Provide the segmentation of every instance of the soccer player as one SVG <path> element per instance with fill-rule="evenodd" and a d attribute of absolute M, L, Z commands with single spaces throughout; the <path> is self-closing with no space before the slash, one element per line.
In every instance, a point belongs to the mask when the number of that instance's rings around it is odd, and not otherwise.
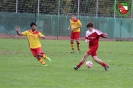
<path fill-rule="evenodd" d="M 32 22 L 31 21 L 30 27 L 31 25 L 31 29 L 29 30 L 27 30 L 21 33 L 20 31 L 19 33 L 19 29 L 16 25 L 15 28 L 15 29 L 18 35 L 21 36 L 26 36 L 28 40 L 29 46 L 30 49 L 34 57 L 38 58 L 37 59 L 42 65 L 47 66 L 46 62 L 41 58 L 43 58 L 47 60 L 51 63 L 52 62 L 51 59 L 44 54 L 41 48 L 41 44 L 39 40 L 39 38 L 45 39 L 45 37 L 42 33 L 37 30 L 36 29 L 36 23 Z"/>
<path fill-rule="evenodd" d="M 76 70 L 79 68 L 80 68 L 81 65 L 85 62 L 86 58 L 90 55 L 92 56 L 93 60 L 99 64 L 104 67 L 105 71 L 107 71 L 109 67 L 109 66 L 97 57 L 97 53 L 96 52 L 98 48 L 98 44 L 100 36 L 101 37 L 106 38 L 107 36 L 107 34 L 106 33 L 102 33 L 102 32 L 94 28 L 92 21 L 91 23 L 90 21 L 87 25 L 88 30 L 86 32 L 85 41 L 90 44 L 88 44 L 89 49 L 84 55 L 83 57 L 77 66 L 74 67 L 75 71 Z"/>
<path fill-rule="evenodd" d="M 74 40 L 76 40 L 77 45 L 78 53 L 80 53 L 80 44 L 79 40 L 80 36 L 80 29 L 82 26 L 82 25 L 79 19 L 77 19 L 75 15 L 72 15 L 70 20 L 70 24 L 68 28 L 69 31 L 71 28 L 70 39 L 71 49 L 72 49 L 71 53 L 74 53 Z"/>

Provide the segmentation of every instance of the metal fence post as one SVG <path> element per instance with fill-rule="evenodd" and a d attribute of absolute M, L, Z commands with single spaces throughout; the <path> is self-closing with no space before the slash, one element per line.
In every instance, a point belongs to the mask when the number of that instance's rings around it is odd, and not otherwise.
<path fill-rule="evenodd" d="M 39 11 L 40 7 L 40 0 L 38 0 L 37 7 L 37 13 L 36 12 L 35 15 L 35 20 L 37 24 L 39 24 L 40 16 L 39 18 L 40 9 Z M 37 14 L 37 18 L 36 15 L 36 13 Z M 37 19 L 37 20 L 36 21 L 36 19 Z"/>
<path fill-rule="evenodd" d="M 116 24 L 115 26 L 116 22 L 116 14 L 114 9 L 114 22 L 113 35 L 113 42 L 114 40 L 115 35 L 114 37 L 115 31 Z M 114 5 L 116 2 L 116 0 L 114 0 Z"/>
<path fill-rule="evenodd" d="M 18 13 L 18 0 L 16 0 L 16 13 Z"/>
<path fill-rule="evenodd" d="M 114 19 L 116 16 L 115 10 L 114 9 Z M 116 0 L 114 0 L 114 5 L 116 2 Z"/>
<path fill-rule="evenodd" d="M 60 15 L 60 0 L 58 0 L 58 15 Z"/>
<path fill-rule="evenodd" d="M 133 11 L 131 11 L 131 18 L 132 20 Z M 133 0 L 132 1 L 132 6 L 133 4 Z M 132 7 L 131 6 L 131 8 L 132 8 Z"/>
<path fill-rule="evenodd" d="M 100 1 L 96 0 L 96 18 L 98 15 L 98 2 Z"/>
<path fill-rule="evenodd" d="M 79 12 L 80 4 L 80 0 L 78 0 L 78 18 L 79 16 Z"/>
<path fill-rule="evenodd" d="M 57 36 L 57 40 L 58 40 L 60 29 L 60 0 L 58 0 L 58 27 Z"/>
<path fill-rule="evenodd" d="M 40 12 L 40 0 L 38 0 L 38 16 Z"/>
<path fill-rule="evenodd" d="M 133 39 L 132 35 L 133 37 L 132 33 L 133 35 L 132 27 L 132 23 L 131 25 L 131 30 L 130 28 L 131 32 L 131 42 Z M 133 12 L 132 10 L 131 15 L 131 22 L 132 22 Z M 132 1 L 132 6 L 133 4 L 133 0 Z M 132 8 L 132 7 L 131 6 L 131 8 Z"/>

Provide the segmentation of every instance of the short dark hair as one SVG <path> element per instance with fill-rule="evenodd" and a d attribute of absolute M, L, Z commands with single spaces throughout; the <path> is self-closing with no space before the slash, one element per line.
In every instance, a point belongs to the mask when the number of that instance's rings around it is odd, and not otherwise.
<path fill-rule="evenodd" d="M 93 23 L 91 22 L 90 22 L 86 25 L 87 29 L 89 27 L 93 27 Z"/>
<path fill-rule="evenodd" d="M 76 16 L 75 12 L 74 14 L 73 12 L 72 16 Z"/>
<path fill-rule="evenodd" d="M 34 24 L 36 27 L 36 23 L 35 22 L 31 22 L 30 24 L 31 28 Z"/>

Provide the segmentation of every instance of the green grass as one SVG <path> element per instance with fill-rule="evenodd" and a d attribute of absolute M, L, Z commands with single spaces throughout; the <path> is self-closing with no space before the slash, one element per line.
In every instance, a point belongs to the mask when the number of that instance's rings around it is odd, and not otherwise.
<path fill-rule="evenodd" d="M 131 42 L 108 42 L 100 41 L 100 45 L 97 53 L 99 58 L 107 63 L 110 67 L 108 71 L 106 73 L 104 70 L 101 66 L 93 61 L 91 57 L 88 57 L 87 60 L 91 60 L 93 63 L 93 67 L 90 69 L 86 68 L 84 64 L 81 68 L 76 71 L 73 68 L 73 66 L 77 65 L 85 52 L 87 51 L 87 44 L 83 41 L 81 41 L 81 53 L 79 54 L 76 52 L 73 54 L 70 53 L 71 49 L 70 50 L 69 40 L 41 40 L 42 46 L 42 48 L 46 55 L 50 57 L 51 58 L 53 62 L 50 64 L 49 62 L 47 67 L 42 66 L 32 55 L 28 47 L 28 44 L 26 39 L 0 39 L 0 88 L 133 88 L 133 82 L 132 84 L 133 78 L 133 43 Z M 75 44 L 75 48 L 76 50 L 76 46 Z"/>

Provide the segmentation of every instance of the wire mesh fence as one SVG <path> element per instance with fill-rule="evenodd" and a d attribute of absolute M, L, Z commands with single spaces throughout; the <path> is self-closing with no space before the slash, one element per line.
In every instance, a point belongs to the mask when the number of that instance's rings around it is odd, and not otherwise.
<path fill-rule="evenodd" d="M 69 32 L 67 29 L 69 22 L 70 16 L 74 13 L 76 13 L 78 18 L 80 19 L 83 26 L 81 29 L 81 36 L 84 36 L 86 29 L 85 25 L 86 27 L 87 22 L 92 21 L 95 25 L 96 28 L 108 33 L 110 39 L 111 38 L 133 38 L 133 34 L 132 29 L 133 29 L 132 24 L 132 13 L 125 17 L 123 16 L 121 16 L 115 12 L 114 7 L 116 0 L 1 0 L 0 3 L 0 19 L 1 17 L 0 24 L 0 34 L 4 34 L 2 33 L 9 34 L 15 34 L 13 27 L 16 25 L 20 26 L 22 32 L 23 31 L 29 29 L 30 27 L 29 25 L 31 21 L 33 21 L 37 22 L 38 29 L 44 33 L 44 34 L 54 36 L 69 36 Z M 133 0 L 118 0 L 121 1 L 128 1 L 132 2 Z"/>
<path fill-rule="evenodd" d="M 77 13 L 77 15 L 82 16 L 86 16 L 103 17 L 119 17 L 119 15 L 115 14 L 114 7 L 115 2 L 128 2 L 132 3 L 132 0 L 1 0 L 0 3 L 0 11 L 3 12 L 8 12 L 25 13 L 36 13 L 40 14 L 61 15 L 68 15 L 72 13 Z M 132 14 L 129 14 L 128 18 L 132 18 Z"/>

